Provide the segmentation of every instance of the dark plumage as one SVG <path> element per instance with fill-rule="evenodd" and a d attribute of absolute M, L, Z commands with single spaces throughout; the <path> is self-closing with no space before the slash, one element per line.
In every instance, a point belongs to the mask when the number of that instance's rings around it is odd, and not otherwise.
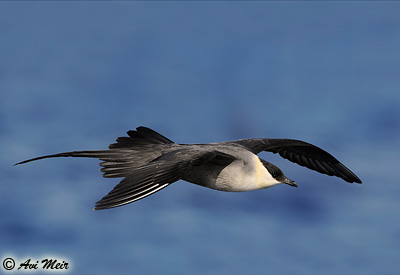
<path fill-rule="evenodd" d="M 15 165 L 46 158 L 61 157 L 80 157 L 97 158 L 101 160 L 103 176 L 107 178 L 125 178 L 118 184 L 104 197 L 96 203 L 95 210 L 115 207 L 136 201 L 152 194 L 181 179 L 203 186 L 223 191 L 245 191 L 266 188 L 282 183 L 297 187 L 295 182 L 288 179 L 278 167 L 264 160 L 259 159 L 256 155 L 262 151 L 277 153 L 282 157 L 300 165 L 330 176 L 337 176 L 348 182 L 362 183 L 358 177 L 329 153 L 311 144 L 298 140 L 257 138 L 207 144 L 178 144 L 150 129 L 145 127 L 139 127 L 134 131 L 128 131 L 128 137 L 118 137 L 117 142 L 110 145 L 108 150 L 80 151 L 68 152 L 38 157 L 20 162 Z"/>

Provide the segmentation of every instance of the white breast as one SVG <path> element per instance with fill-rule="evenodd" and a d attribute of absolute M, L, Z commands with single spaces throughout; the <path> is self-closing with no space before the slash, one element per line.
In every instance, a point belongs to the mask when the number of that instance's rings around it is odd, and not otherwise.
<path fill-rule="evenodd" d="M 273 178 L 268 171 L 261 162 L 258 157 L 258 156 L 249 152 L 246 156 L 247 158 L 240 159 L 233 162 L 222 170 L 216 180 L 214 188 L 219 190 L 237 192 L 256 190 L 270 187 L 276 185 L 280 183 Z"/>

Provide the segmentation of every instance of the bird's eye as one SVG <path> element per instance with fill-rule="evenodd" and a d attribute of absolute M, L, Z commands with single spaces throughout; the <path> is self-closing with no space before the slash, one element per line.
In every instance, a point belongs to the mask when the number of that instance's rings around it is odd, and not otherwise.
<path fill-rule="evenodd" d="M 276 171 L 272 171 L 272 173 L 271 173 L 273 178 L 275 178 L 277 176 L 277 172 Z"/>

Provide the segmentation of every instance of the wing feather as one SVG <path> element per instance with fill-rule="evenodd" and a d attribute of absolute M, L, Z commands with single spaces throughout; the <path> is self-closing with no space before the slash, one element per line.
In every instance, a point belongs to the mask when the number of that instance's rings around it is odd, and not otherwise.
<path fill-rule="evenodd" d="M 255 139 L 244 139 L 231 142 L 245 147 L 256 154 L 262 151 L 268 151 L 274 153 L 279 153 L 280 156 L 292 162 L 327 175 L 339 177 L 348 182 L 362 183 L 360 179 L 350 170 L 329 153 L 318 147 L 309 143 L 298 140 L 286 139 L 268 139 L 259 138 Z"/>
<path fill-rule="evenodd" d="M 135 168 L 131 168 L 130 173 L 105 196 L 95 204 L 95 210 L 111 208 L 121 206 L 139 200 L 157 192 L 174 182 L 180 179 L 189 167 L 201 165 L 207 162 L 221 162 L 226 164 L 227 160 L 233 161 L 233 157 L 224 153 L 216 151 L 209 151 L 200 153 L 196 151 L 184 150 L 185 154 L 180 150 L 176 150 L 167 153 L 147 164 L 143 166 Z M 119 165 L 115 164 L 112 169 L 117 169 Z M 123 169 L 129 169 L 126 165 Z"/>

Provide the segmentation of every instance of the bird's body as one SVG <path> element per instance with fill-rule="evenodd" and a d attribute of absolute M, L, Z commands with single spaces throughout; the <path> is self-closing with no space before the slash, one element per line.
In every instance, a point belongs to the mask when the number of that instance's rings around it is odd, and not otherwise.
<path fill-rule="evenodd" d="M 362 183 L 359 178 L 331 155 L 318 147 L 302 141 L 287 139 L 247 139 L 225 142 L 219 142 L 207 144 L 178 144 L 150 129 L 145 127 L 138 127 L 136 131 L 128 131 L 129 137 L 121 137 L 117 139 L 117 143 L 111 144 L 108 150 L 82 151 L 76 151 L 44 156 L 31 159 L 16 164 L 20 164 L 41 159 L 55 157 L 88 157 L 101 159 L 103 177 L 124 178 L 120 183 L 96 204 L 95 209 L 105 209 L 119 206 L 139 200 L 160 190 L 180 179 L 202 186 L 222 191 L 240 192 L 267 188 L 282 183 L 297 187 L 295 182 L 287 178 L 279 168 L 257 156 L 258 152 L 265 151 L 279 153 L 282 157 L 298 164 L 328 175 L 341 177 L 344 181 Z"/>
<path fill-rule="evenodd" d="M 258 156 L 242 147 L 238 145 L 228 145 L 217 143 L 212 144 L 190 145 L 181 145 L 184 147 L 184 151 L 196 150 L 196 147 L 201 146 L 201 151 L 210 152 L 217 151 L 225 154 L 228 156 L 233 157 L 233 160 L 227 159 L 227 163 L 222 163 L 212 162 L 208 162 L 201 165 L 192 167 L 183 175 L 182 179 L 186 181 L 206 187 L 222 191 L 239 192 L 255 190 L 267 188 L 280 183 L 275 180 L 268 172 L 261 162 Z"/>

